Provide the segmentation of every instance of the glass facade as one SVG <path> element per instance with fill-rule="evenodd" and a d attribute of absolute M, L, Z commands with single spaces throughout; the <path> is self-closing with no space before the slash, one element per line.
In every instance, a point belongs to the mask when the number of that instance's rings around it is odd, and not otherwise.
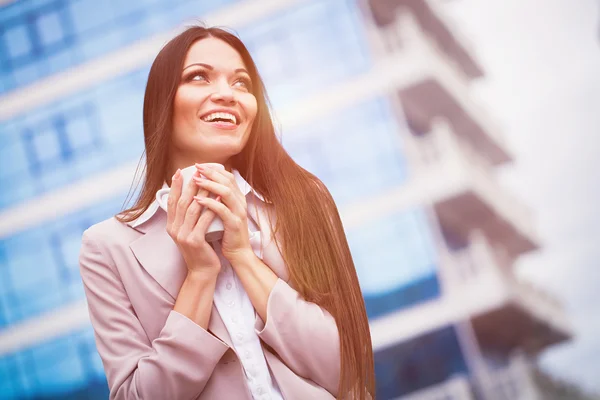
<path fill-rule="evenodd" d="M 0 94 L 105 55 L 153 34 L 175 27 L 185 20 L 203 15 L 227 5 L 234 4 L 237 0 L 216 0 L 201 2 L 190 0 L 175 0 L 167 2 L 155 0 L 140 0 L 125 2 L 111 0 L 98 2 L 90 0 L 31 0 L 15 2 L 0 9 L 0 82 Z"/>
<path fill-rule="evenodd" d="M 0 194 L 0 211 L 10 211 L 13 206 L 138 159 L 142 153 L 142 101 L 149 64 L 90 86 L 67 98 L 62 98 L 14 117 L 0 125 L 0 186 L 12 188 Z M 233 5 L 235 1 L 194 2 L 190 1 L 163 2 L 142 0 L 119 4 L 115 1 L 93 2 L 87 0 L 33 1 L 14 2 L 0 10 L 0 94 L 19 89 L 39 79 L 89 61 L 102 62 L 102 56 L 148 36 L 227 5 Z M 304 2 L 237 30 L 255 58 L 276 111 L 369 70 L 372 63 L 356 0 L 320 0 Z M 339 207 L 358 204 L 405 183 L 408 175 L 401 134 L 405 127 L 386 98 L 372 98 L 296 127 L 283 127 L 283 144 L 298 163 L 321 178 L 331 191 Z M 64 217 L 0 238 L 0 330 L 84 298 L 77 258 L 83 230 L 121 210 L 125 193 L 110 201 L 91 205 Z M 437 261 L 428 220 L 422 208 L 415 208 L 350 228 L 347 233 L 371 319 L 439 296 Z M 90 327 L 10 354 L 0 354 L 0 398 L 107 398 L 107 390 L 101 363 L 96 351 Z M 391 356 L 378 355 L 378 377 L 383 396 L 399 392 L 392 384 L 394 368 Z M 436 343 L 448 347 L 447 355 L 456 358 L 452 333 L 441 333 Z"/>
<path fill-rule="evenodd" d="M 438 384 L 455 375 L 468 375 L 468 368 L 460 347 L 456 331 L 453 326 L 449 326 L 379 351 L 375 355 L 375 365 L 377 380 L 377 398 L 388 399 L 396 398 L 414 391 Z"/>
<path fill-rule="evenodd" d="M 96 350 L 92 328 L 87 328 L 15 353 L 0 356 L 0 395 L 2 399 L 108 399 L 108 390 L 101 360 Z"/>
<path fill-rule="evenodd" d="M 111 201 L 93 205 L 89 208 L 18 233 L 0 240 L 0 275 L 2 279 L 0 287 L 0 301 L 3 307 L 0 311 L 0 328 L 28 319 L 83 298 L 83 289 L 79 273 L 78 258 L 83 231 L 93 224 L 110 217 L 120 210 L 126 194 Z"/>

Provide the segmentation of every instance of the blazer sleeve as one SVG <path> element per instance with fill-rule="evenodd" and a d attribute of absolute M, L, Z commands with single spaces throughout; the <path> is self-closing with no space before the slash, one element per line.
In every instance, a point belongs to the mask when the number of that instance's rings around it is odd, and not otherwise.
<path fill-rule="evenodd" d="M 336 398 L 340 374 L 340 343 L 339 334 L 335 320 L 332 315 L 318 305 L 304 300 L 297 291 L 292 288 L 282 279 L 278 279 L 269 296 L 267 304 L 267 318 L 266 325 L 257 314 L 255 328 L 258 336 L 278 354 L 286 365 L 298 375 L 311 380 L 328 391 Z"/>
<path fill-rule="evenodd" d="M 189 399 L 197 397 L 203 390 L 216 365 L 229 347 L 204 329 L 183 315 L 172 309 L 160 334 L 155 340 L 150 341 L 135 314 L 117 270 L 107 255 L 100 250 L 101 241 L 93 242 L 87 230 L 83 236 L 79 262 L 90 318 L 95 334 L 97 348 L 103 363 L 110 391 L 110 399 Z"/>

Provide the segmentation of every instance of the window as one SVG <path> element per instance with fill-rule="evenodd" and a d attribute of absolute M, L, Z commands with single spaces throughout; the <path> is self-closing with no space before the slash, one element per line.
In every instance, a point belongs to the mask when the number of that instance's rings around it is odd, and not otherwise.
<path fill-rule="evenodd" d="M 89 208 L 3 239 L 0 243 L 0 277 L 2 281 L 0 288 L 0 316 L 6 326 L 39 315 L 76 300 L 82 299 L 84 295 L 78 267 L 78 261 L 82 232 L 92 224 L 110 217 L 120 211 L 125 193 L 112 200 L 94 205 Z M 34 245 L 35 251 L 31 250 Z"/>
<path fill-rule="evenodd" d="M 369 101 L 328 115 L 284 135 L 284 143 L 289 152 L 300 164 L 321 178 L 328 187 L 339 206 L 360 201 L 366 198 L 377 196 L 385 191 L 402 185 L 406 178 L 406 162 L 403 155 L 400 137 L 400 126 L 393 115 L 385 99 Z"/>
<path fill-rule="evenodd" d="M 0 391 L 3 399 L 16 399 L 38 397 L 101 399 L 108 399 L 108 389 L 104 372 L 94 342 L 91 327 L 62 337 L 52 339 L 48 341 L 23 350 L 0 357 Z"/>
<path fill-rule="evenodd" d="M 436 253 L 433 247 L 429 226 L 421 210 L 412 210 L 389 216 L 352 229 L 347 234 L 348 239 L 363 292 L 369 317 L 374 318 L 439 296 L 440 288 L 437 273 Z"/>

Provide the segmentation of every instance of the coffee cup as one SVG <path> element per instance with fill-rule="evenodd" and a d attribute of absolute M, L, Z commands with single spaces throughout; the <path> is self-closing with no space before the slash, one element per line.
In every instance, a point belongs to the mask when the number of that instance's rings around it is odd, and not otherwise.
<path fill-rule="evenodd" d="M 207 229 L 205 236 L 206 241 L 213 242 L 222 239 L 224 231 L 222 220 L 217 216 L 215 216 L 212 222 Z M 171 189 L 169 188 L 163 188 L 156 192 L 156 199 L 159 205 L 163 210 L 167 211 L 167 203 L 169 194 Z M 189 183 L 197 169 L 194 164 L 193 165 L 180 170 L 183 180 L 183 187 Z M 213 163 L 208 163 L 203 165 L 209 165 L 214 168 L 224 169 L 223 164 Z M 209 193 L 207 197 L 213 198 L 217 197 L 213 193 Z"/>

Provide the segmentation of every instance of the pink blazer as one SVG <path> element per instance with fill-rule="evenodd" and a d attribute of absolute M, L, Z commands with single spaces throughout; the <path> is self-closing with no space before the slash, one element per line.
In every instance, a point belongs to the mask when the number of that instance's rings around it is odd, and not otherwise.
<path fill-rule="evenodd" d="M 107 377 L 111 399 L 252 399 L 238 356 L 233 349 L 232 341 L 217 310 L 213 305 L 208 331 L 172 309 L 187 272 L 185 264 L 175 244 L 166 232 L 166 213 L 159 209 L 152 218 L 135 228 L 111 218 L 89 228 L 83 235 L 80 257 L 80 269 L 97 346 Z M 267 363 L 285 399 L 331 399 L 337 396 L 340 368 L 340 351 L 338 331 L 333 317 L 318 305 L 303 300 L 289 284 L 286 266 L 272 238 L 268 222 L 270 212 L 267 205 L 255 199 L 247 204 L 257 212 L 248 213 L 260 227 L 260 235 L 253 235 L 252 247 L 261 246 L 263 261 L 280 277 L 268 299 L 266 324 L 257 316 L 254 326 L 262 342 L 266 343 L 275 353 L 263 347 Z"/>

